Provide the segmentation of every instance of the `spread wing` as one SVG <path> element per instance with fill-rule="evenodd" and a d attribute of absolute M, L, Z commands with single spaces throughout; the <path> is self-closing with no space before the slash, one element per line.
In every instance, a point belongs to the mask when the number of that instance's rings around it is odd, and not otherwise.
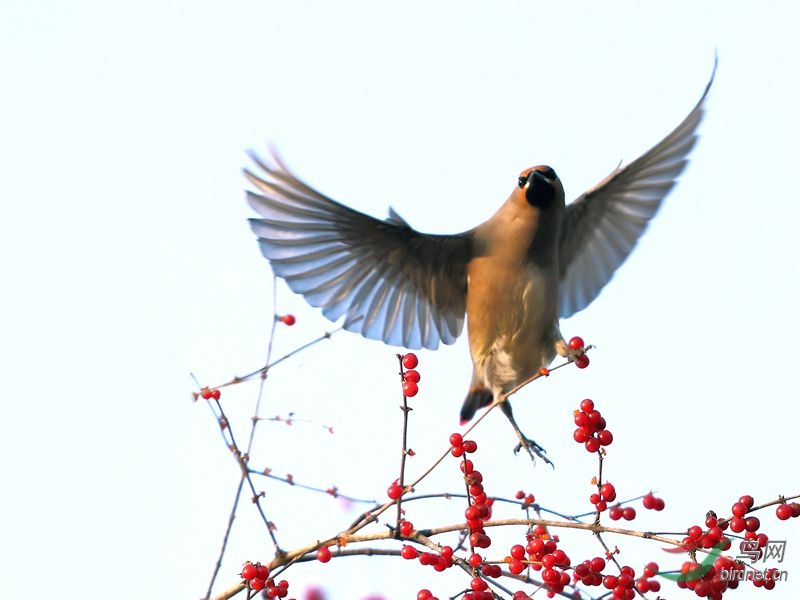
<path fill-rule="evenodd" d="M 258 238 L 262 253 L 269 260 L 276 275 L 284 279 L 293 291 L 303 295 L 312 306 L 321 307 L 325 316 L 334 321 L 345 315 L 344 328 L 370 338 L 406 348 L 437 348 L 440 342 L 451 345 L 462 331 L 466 304 L 466 265 L 470 256 L 471 232 L 454 235 L 430 235 L 415 231 L 391 209 L 389 219 L 382 221 L 351 209 L 323 195 L 294 176 L 276 155 L 270 163 L 251 156 L 262 172 L 258 175 L 245 169 L 245 174 L 260 193 L 247 192 L 247 200 L 261 218 L 250 219 L 251 227 Z"/>
<path fill-rule="evenodd" d="M 658 144 L 624 168 L 617 168 L 602 181 L 579 197 L 567 207 L 559 246 L 561 275 L 559 305 L 560 317 L 566 318 L 588 306 L 597 296 L 632 250 L 687 164 L 687 157 L 697 139 L 696 130 L 703 116 L 706 97 L 713 82 L 716 65 L 715 59 L 714 70 L 701 99 L 681 124 Z"/>

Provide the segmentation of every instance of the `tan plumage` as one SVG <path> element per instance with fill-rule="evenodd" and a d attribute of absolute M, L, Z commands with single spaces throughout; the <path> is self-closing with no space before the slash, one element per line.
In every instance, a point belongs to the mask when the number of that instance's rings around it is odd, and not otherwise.
<path fill-rule="evenodd" d="M 248 202 L 261 217 L 249 220 L 264 253 L 277 275 L 332 321 L 344 317 L 344 328 L 398 347 L 435 349 L 441 343 L 452 344 L 460 334 L 466 314 L 474 371 L 470 391 L 462 409 L 462 418 L 470 419 L 476 410 L 549 364 L 557 353 L 568 354 L 558 321 L 588 306 L 628 256 L 685 166 L 703 114 L 704 101 L 713 80 L 713 74 L 701 99 L 681 124 L 657 145 L 625 167 L 618 169 L 566 207 L 562 183 L 548 165 L 523 170 L 509 198 L 488 221 L 469 231 L 452 236 L 418 233 L 393 211 L 384 221 L 359 213 L 323 195 L 294 176 L 276 155 L 270 163 L 252 157 L 263 173 L 244 172 L 260 193 L 247 192 Z M 513 423 L 508 402 L 502 406 Z"/>

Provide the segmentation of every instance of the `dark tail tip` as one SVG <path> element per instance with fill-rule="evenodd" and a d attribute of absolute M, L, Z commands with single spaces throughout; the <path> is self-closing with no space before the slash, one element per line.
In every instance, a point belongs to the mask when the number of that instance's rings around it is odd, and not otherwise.
<path fill-rule="evenodd" d="M 491 404 L 493 400 L 493 394 L 488 388 L 482 387 L 477 387 L 470 389 L 461 408 L 460 416 L 462 425 L 472 419 L 478 410 Z"/>

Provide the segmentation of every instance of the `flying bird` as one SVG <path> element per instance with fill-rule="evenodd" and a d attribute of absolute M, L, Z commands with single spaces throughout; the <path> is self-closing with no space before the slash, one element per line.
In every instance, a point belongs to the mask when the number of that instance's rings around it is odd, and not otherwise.
<path fill-rule="evenodd" d="M 390 207 L 388 219 L 380 220 L 352 209 L 324 195 L 293 174 L 275 152 L 268 162 L 250 153 L 260 172 L 244 171 L 258 192 L 247 191 L 248 203 L 261 217 L 249 219 L 262 251 L 278 277 L 332 321 L 345 317 L 344 328 L 387 344 L 415 349 L 455 343 L 466 321 L 473 368 L 471 384 L 461 410 L 462 422 L 551 363 L 556 355 L 574 359 L 576 351 L 567 347 L 558 322 L 589 306 L 631 252 L 686 166 L 716 69 L 717 64 L 698 104 L 670 134 L 635 161 L 617 169 L 566 206 L 563 184 L 553 168 L 545 164 L 523 170 L 515 180 L 511 194 L 489 220 L 468 231 L 451 236 L 417 232 Z M 507 400 L 500 404 L 524 447 L 545 459 L 542 448 L 520 432 Z"/>

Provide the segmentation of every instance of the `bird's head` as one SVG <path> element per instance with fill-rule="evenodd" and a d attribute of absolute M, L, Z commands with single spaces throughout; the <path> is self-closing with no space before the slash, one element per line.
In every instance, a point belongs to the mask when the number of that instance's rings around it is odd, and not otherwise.
<path fill-rule="evenodd" d="M 537 209 L 546 209 L 552 206 L 564 206 L 564 192 L 561 182 L 553 169 L 546 165 L 540 165 L 525 170 L 519 175 L 517 185 L 526 202 Z"/>

